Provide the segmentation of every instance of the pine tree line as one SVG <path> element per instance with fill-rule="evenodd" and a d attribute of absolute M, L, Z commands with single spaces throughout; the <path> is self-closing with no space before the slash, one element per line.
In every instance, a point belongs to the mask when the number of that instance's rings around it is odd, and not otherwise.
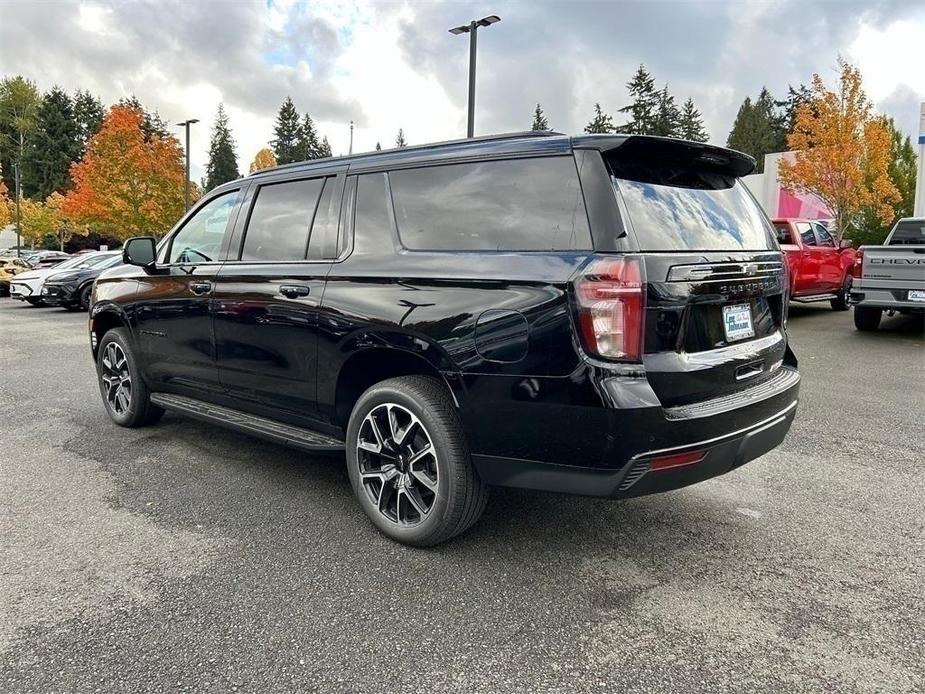
<path fill-rule="evenodd" d="M 284 164 L 332 156 L 331 148 L 326 137 L 320 138 L 311 116 L 306 112 L 302 118 L 291 99 L 288 95 L 279 110 L 274 128 L 274 139 L 269 143 L 279 165 Z"/>
<path fill-rule="evenodd" d="M 787 151 L 787 135 L 793 131 L 797 110 L 810 99 L 810 89 L 802 84 L 797 87 L 789 86 L 787 96 L 780 100 L 775 100 L 767 88 L 763 86 L 754 102 L 750 97 L 746 97 L 738 111 L 726 143 L 728 147 L 747 153 L 757 160 L 757 172 L 763 172 L 765 154 Z"/>
<path fill-rule="evenodd" d="M 584 132 L 592 134 L 622 133 L 670 137 L 705 142 L 710 138 L 704 127 L 702 114 L 695 106 L 692 98 L 688 98 L 681 107 L 677 106 L 674 96 L 669 91 L 667 83 L 660 89 L 656 88 L 655 81 L 644 65 L 640 65 L 633 77 L 626 85 L 632 102 L 617 111 L 628 116 L 628 120 L 620 126 L 615 126 L 611 115 L 603 111 L 600 103 L 595 103 L 593 119 L 584 127 Z M 550 131 L 548 120 L 541 106 L 537 103 L 531 128 L 535 131 Z"/>

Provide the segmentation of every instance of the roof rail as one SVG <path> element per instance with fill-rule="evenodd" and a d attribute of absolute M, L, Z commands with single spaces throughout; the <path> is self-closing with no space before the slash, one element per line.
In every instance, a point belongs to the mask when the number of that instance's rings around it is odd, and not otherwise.
<path fill-rule="evenodd" d="M 391 148 L 340 156 L 311 159 L 288 163 L 257 171 L 247 176 L 249 177 L 323 162 L 346 161 L 378 155 L 399 152 L 410 152 L 426 150 L 432 148 L 450 145 L 459 145 L 469 143 L 477 143 L 511 139 L 536 138 L 555 136 L 564 136 L 564 134 L 556 131 L 537 131 L 529 130 L 515 132 L 495 134 L 407 146 L 400 148 Z"/>

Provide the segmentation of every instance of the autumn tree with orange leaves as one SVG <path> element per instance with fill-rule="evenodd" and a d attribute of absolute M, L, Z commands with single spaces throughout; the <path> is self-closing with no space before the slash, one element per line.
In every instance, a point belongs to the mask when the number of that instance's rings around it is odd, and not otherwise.
<path fill-rule="evenodd" d="M 147 134 L 143 131 L 144 113 L 129 106 L 114 106 L 104 119 L 101 130 L 89 140 L 84 157 L 71 167 L 72 188 L 62 203 L 62 211 L 73 221 L 113 235 L 123 240 L 136 235 L 162 235 L 172 227 L 184 212 L 184 166 L 182 149 L 176 137 Z"/>
<path fill-rule="evenodd" d="M 864 93 L 859 69 L 840 59 L 840 75 L 837 91 L 829 91 L 818 73 L 813 76 L 811 98 L 797 110 L 793 131 L 788 137 L 788 148 L 797 151 L 793 160 L 780 162 L 779 175 L 783 187 L 792 192 L 806 192 L 816 195 L 835 216 L 835 235 L 840 242 L 848 225 L 855 221 L 863 209 L 873 210 L 886 224 L 894 214 L 892 203 L 900 201 L 900 195 L 890 177 L 891 136 L 882 119 L 875 116 L 870 102 Z"/>
<path fill-rule="evenodd" d="M 270 148 L 263 148 L 257 152 L 249 168 L 249 173 L 253 174 L 258 171 L 270 168 L 277 166 L 277 161 L 275 156 Z"/>

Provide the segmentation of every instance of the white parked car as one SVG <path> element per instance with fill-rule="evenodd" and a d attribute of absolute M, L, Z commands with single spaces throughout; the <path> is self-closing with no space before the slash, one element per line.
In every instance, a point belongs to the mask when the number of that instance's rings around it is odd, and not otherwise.
<path fill-rule="evenodd" d="M 33 305 L 38 305 L 42 303 L 41 293 L 42 287 L 48 278 L 63 271 L 93 267 L 110 257 L 112 253 L 97 252 L 72 257 L 51 268 L 33 270 L 17 274 L 10 284 L 10 297 L 27 302 Z"/>

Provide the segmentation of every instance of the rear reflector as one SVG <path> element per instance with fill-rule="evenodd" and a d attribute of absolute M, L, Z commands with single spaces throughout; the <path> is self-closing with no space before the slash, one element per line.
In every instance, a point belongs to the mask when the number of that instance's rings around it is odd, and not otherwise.
<path fill-rule="evenodd" d="M 588 352 L 607 359 L 626 361 L 640 361 L 643 353 L 646 281 L 642 259 L 636 256 L 618 256 L 614 257 L 602 257 L 592 262 L 582 273 L 575 284 L 582 344 Z"/>
<path fill-rule="evenodd" d="M 692 452 L 673 454 L 661 456 L 654 458 L 650 461 L 650 470 L 664 470 L 692 465 L 701 462 L 705 457 L 706 451 L 695 451 Z"/>

